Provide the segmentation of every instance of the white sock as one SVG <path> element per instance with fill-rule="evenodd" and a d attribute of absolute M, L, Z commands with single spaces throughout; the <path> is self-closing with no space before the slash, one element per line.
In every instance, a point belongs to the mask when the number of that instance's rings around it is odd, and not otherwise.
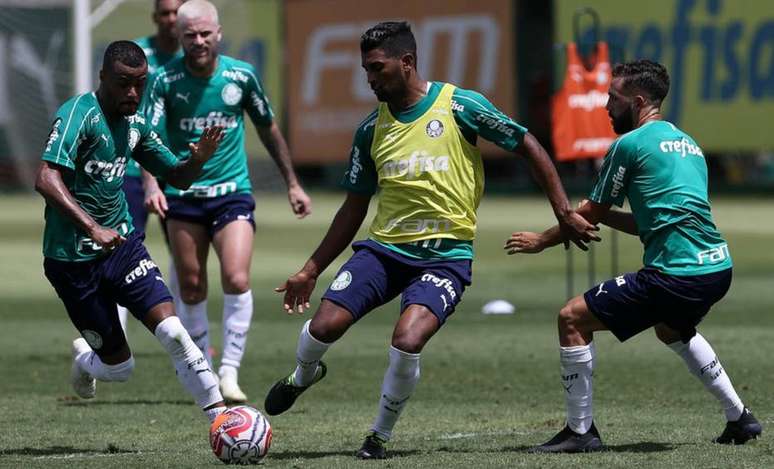
<path fill-rule="evenodd" d="M 371 430 L 375 432 L 385 440 L 391 439 L 392 431 L 402 411 L 417 385 L 420 377 L 420 354 L 407 353 L 391 346 L 389 352 L 389 365 L 385 373 L 381 391 L 381 396 L 377 416 Z"/>
<path fill-rule="evenodd" d="M 224 294 L 223 321 L 223 347 L 221 365 L 235 368 L 239 368 L 244 353 L 246 342 L 246 336 L 249 329 L 253 312 L 253 300 L 252 291 L 248 291 L 240 294 Z"/>
<path fill-rule="evenodd" d="M 120 323 L 125 335 L 126 335 L 128 314 L 128 309 L 122 306 L 118 305 L 117 306 L 117 312 Z"/>
<path fill-rule="evenodd" d="M 567 418 L 567 426 L 576 433 L 583 434 L 588 431 L 593 421 L 592 406 L 592 389 L 594 346 L 592 342 L 585 346 L 560 347 L 560 354 L 562 385 L 565 391 Z"/>
<path fill-rule="evenodd" d="M 196 345 L 201 350 L 211 367 L 212 367 L 212 358 L 210 350 L 209 328 L 207 310 L 207 299 L 197 304 L 187 304 L 180 301 L 180 309 L 178 312 L 178 317 Z"/>
<path fill-rule="evenodd" d="M 686 345 L 681 340 L 667 345 L 684 360 L 690 371 L 703 383 L 705 387 L 719 402 L 725 413 L 726 417 L 729 421 L 735 421 L 740 418 L 744 408 L 743 403 L 735 391 L 730 379 L 724 370 L 716 354 L 706 339 L 697 332 Z"/>
<path fill-rule="evenodd" d="M 178 379 L 189 394 L 193 396 L 197 404 L 203 409 L 223 401 L 218 386 L 218 382 L 199 348 L 194 343 L 177 316 L 172 316 L 163 320 L 157 327 L 154 334 L 169 354 L 176 370 Z"/>
<path fill-rule="evenodd" d="M 80 354 L 76 358 L 79 367 L 91 376 L 99 381 L 112 382 L 124 382 L 128 380 L 134 367 L 134 360 L 132 356 L 124 362 L 114 365 L 110 365 L 103 363 L 97 354 L 91 350 Z"/>
<path fill-rule="evenodd" d="M 214 407 L 204 410 L 204 411 L 210 422 L 213 422 L 217 417 L 218 416 L 227 410 L 227 406 L 216 406 L 218 407 Z"/>
<path fill-rule="evenodd" d="M 311 384 L 315 376 L 319 361 L 331 344 L 323 343 L 312 336 L 309 331 L 309 326 L 312 320 L 308 320 L 302 328 L 299 338 L 296 355 L 297 357 L 297 365 L 294 376 L 294 384 L 298 386 L 305 386 Z"/>

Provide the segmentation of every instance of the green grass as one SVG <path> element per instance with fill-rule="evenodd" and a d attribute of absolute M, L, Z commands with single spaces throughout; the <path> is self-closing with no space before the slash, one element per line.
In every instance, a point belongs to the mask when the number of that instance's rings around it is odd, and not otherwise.
<path fill-rule="evenodd" d="M 389 304 L 364 319 L 328 352 L 329 375 L 286 414 L 272 418 L 275 440 L 265 467 L 718 467 L 774 467 L 774 445 L 768 432 L 774 422 L 771 331 L 774 327 L 774 289 L 771 202 L 749 199 L 719 199 L 714 204 L 715 219 L 729 241 L 735 262 L 735 279 L 730 293 L 710 314 L 700 328 L 713 345 L 741 395 L 766 427 L 762 440 L 740 447 L 716 446 L 709 441 L 721 431 L 724 419 L 716 404 L 674 354 L 647 332 L 622 345 L 606 332 L 597 335 L 598 362 L 595 371 L 595 419 L 611 451 L 594 455 L 546 456 L 526 454 L 523 450 L 552 436 L 561 427 L 564 416 L 562 390 L 559 383 L 555 317 L 565 298 L 564 253 L 558 248 L 538 256 L 507 257 L 500 251 L 505 238 L 515 229 L 539 229 L 552 221 L 547 204 L 540 199 L 488 198 L 480 208 L 480 227 L 473 281 L 456 313 L 423 352 L 422 379 L 397 427 L 388 461 L 363 463 L 352 458 L 374 416 L 398 303 Z M 203 467 L 220 465 L 208 450 L 206 421 L 176 381 L 171 365 L 156 340 L 135 321 L 129 325 L 129 340 L 136 358 L 135 374 L 127 384 L 98 384 L 98 398 L 92 402 L 75 401 L 69 386 L 70 345 L 75 333 L 58 298 L 41 273 L 42 200 L 34 197 L 4 197 L 0 201 L 0 392 L 0 467 Z M 252 273 L 255 313 L 240 380 L 258 409 L 270 385 L 293 368 L 296 339 L 304 318 L 285 316 L 272 289 L 296 270 L 317 245 L 342 197 L 317 194 L 311 219 L 294 221 L 282 196 L 258 196 L 258 228 Z M 621 235 L 621 270 L 638 269 L 642 249 L 636 239 Z M 221 299 L 218 286 L 217 265 L 210 258 L 211 318 L 218 346 Z M 502 297 L 518 306 L 516 315 L 495 318 L 479 314 L 483 302 Z M 168 258 L 154 219 L 147 244 L 158 264 L 165 268 Z M 597 248 L 598 275 L 609 277 L 609 244 Z M 578 291 L 586 285 L 583 257 L 576 253 Z M 319 281 L 316 301 L 347 253 Z"/>

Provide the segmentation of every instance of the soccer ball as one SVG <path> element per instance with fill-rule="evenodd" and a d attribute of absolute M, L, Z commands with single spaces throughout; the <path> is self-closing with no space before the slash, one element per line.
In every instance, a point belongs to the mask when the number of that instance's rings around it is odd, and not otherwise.
<path fill-rule="evenodd" d="M 272 440 L 272 430 L 268 420 L 257 410 L 248 406 L 239 406 L 230 408 L 218 416 L 211 425 L 209 438 L 212 449 L 216 457 L 227 464 L 238 464 L 243 465 L 259 463 L 267 454 Z"/>

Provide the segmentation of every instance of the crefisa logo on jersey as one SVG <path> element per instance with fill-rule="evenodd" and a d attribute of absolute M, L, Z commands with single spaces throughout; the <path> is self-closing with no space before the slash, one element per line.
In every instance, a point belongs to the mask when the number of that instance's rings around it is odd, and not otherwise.
<path fill-rule="evenodd" d="M 428 136 L 432 138 L 436 138 L 442 135 L 444 130 L 443 124 L 438 120 L 433 119 L 429 122 L 426 127 L 426 132 Z"/>
<path fill-rule="evenodd" d="M 130 128 L 128 135 L 128 144 L 129 150 L 130 152 L 134 150 L 140 139 L 140 133 L 138 129 L 134 128 Z"/>
<path fill-rule="evenodd" d="M 45 148 L 45 151 L 50 151 L 53 143 L 58 139 L 60 134 L 59 129 L 62 122 L 62 118 L 57 118 L 54 122 L 51 130 L 48 137 Z"/>
<path fill-rule="evenodd" d="M 221 95 L 224 103 L 228 105 L 235 105 L 239 103 L 242 97 L 242 89 L 237 85 L 233 83 L 228 83 L 223 87 Z"/>

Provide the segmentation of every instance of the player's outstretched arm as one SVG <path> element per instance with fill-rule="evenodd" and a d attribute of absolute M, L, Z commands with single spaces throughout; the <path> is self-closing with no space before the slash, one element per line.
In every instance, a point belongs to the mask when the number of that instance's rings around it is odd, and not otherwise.
<path fill-rule="evenodd" d="M 311 199 L 304 191 L 299 182 L 292 165 L 289 150 L 286 142 L 276 123 L 272 121 L 272 124 L 266 127 L 256 126 L 256 130 L 262 142 L 277 166 L 288 188 L 288 198 L 293 212 L 299 218 L 303 218 L 311 213 Z"/>
<path fill-rule="evenodd" d="M 295 307 L 300 314 L 310 307 L 309 299 L 316 283 L 317 278 L 353 240 L 367 213 L 370 200 L 370 196 L 349 192 L 347 197 L 335 216 L 324 238 L 318 247 L 300 271 L 289 278 L 282 286 L 275 288 L 275 292 L 284 292 L 283 307 L 288 314 L 292 314 Z"/>
<path fill-rule="evenodd" d="M 524 142 L 518 151 L 527 158 L 533 176 L 547 195 L 559 224 L 560 231 L 567 249 L 570 241 L 574 243 L 583 250 L 588 250 L 586 243 L 600 240 L 595 233 L 598 228 L 576 213 L 571 207 L 557 172 L 547 153 L 540 143 L 528 132 L 524 137 Z"/>
<path fill-rule="evenodd" d="M 524 231 L 520 232 L 514 232 L 505 243 L 504 248 L 509 255 L 520 253 L 537 253 L 541 252 L 545 249 L 559 244 L 563 242 L 563 234 L 558 224 L 541 233 L 528 232 Z M 589 223 L 595 225 L 609 218 L 611 213 L 609 204 L 600 204 L 587 200 L 581 202 L 576 213 L 581 216 Z M 601 239 L 595 234 L 595 242 Z M 625 215 L 622 211 L 614 213 Z"/>
<path fill-rule="evenodd" d="M 198 178 L 204 165 L 216 151 L 223 136 L 223 127 L 218 126 L 206 127 L 197 143 L 189 143 L 189 147 L 191 156 L 167 172 L 164 176 L 167 182 L 178 189 L 185 190 Z"/>
<path fill-rule="evenodd" d="M 82 209 L 64 183 L 61 172 L 63 167 L 42 161 L 37 172 L 35 190 L 42 195 L 49 204 L 54 207 L 70 219 L 98 245 L 108 251 L 125 241 L 124 237 L 114 230 L 100 226 L 89 214 Z"/>

